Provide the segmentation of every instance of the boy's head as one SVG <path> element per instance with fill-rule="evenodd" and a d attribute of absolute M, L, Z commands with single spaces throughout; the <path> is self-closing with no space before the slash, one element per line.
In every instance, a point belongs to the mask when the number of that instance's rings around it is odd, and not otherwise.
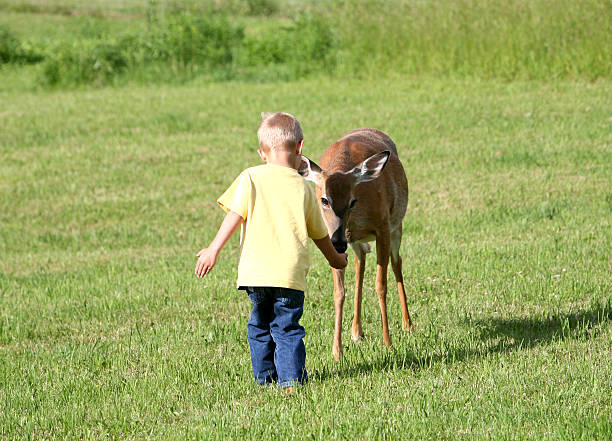
<path fill-rule="evenodd" d="M 262 113 L 262 121 L 259 126 L 257 133 L 260 147 L 264 152 L 268 153 L 272 150 L 276 152 L 280 152 L 295 153 L 303 140 L 303 135 L 301 127 L 296 118 L 287 113 L 278 112 L 280 113 Z"/>

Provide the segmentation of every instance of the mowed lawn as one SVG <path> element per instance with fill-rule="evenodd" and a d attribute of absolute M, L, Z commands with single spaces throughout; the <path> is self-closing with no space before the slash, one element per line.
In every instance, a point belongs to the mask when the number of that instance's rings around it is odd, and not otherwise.
<path fill-rule="evenodd" d="M 612 88 L 609 82 L 513 82 L 392 78 L 379 81 L 312 80 L 278 84 L 227 84 L 135 87 L 43 92 L 0 92 L 0 439 L 566 439 L 607 440 L 612 436 Z M 250 307 L 247 296 L 235 289 L 238 238 L 231 239 L 212 274 L 202 281 L 194 277 L 195 254 L 212 240 L 223 214 L 214 201 L 242 169 L 258 164 L 256 133 L 261 111 L 292 112 L 303 124 L 306 154 L 317 162 L 326 146 L 349 130 L 365 126 L 379 128 L 395 139 L 411 190 L 403 238 L 404 275 L 415 331 L 403 334 L 397 293 L 390 273 L 389 313 L 393 350 L 383 347 L 374 279 L 374 257 L 370 254 L 364 289 L 364 341 L 352 343 L 352 261 L 348 268 L 349 294 L 345 304 L 343 361 L 332 359 L 333 301 L 331 273 L 313 246 L 304 319 L 310 383 L 290 398 L 273 389 L 258 389 L 251 380 L 246 328 Z"/>

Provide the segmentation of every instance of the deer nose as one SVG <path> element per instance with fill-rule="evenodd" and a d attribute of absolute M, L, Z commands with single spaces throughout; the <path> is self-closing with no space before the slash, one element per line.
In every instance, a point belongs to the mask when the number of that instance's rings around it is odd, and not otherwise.
<path fill-rule="evenodd" d="M 332 244 L 338 253 L 344 253 L 347 248 L 347 241 L 345 235 L 344 226 L 342 225 L 336 229 L 331 238 Z"/>

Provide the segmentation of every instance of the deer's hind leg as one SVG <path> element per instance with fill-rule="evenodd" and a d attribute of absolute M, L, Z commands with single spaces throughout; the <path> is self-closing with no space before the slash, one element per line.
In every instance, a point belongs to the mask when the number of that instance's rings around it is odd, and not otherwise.
<path fill-rule="evenodd" d="M 395 231 L 391 232 L 391 261 L 392 267 L 397 284 L 400 303 L 402 314 L 402 328 L 406 331 L 411 330 L 412 326 L 411 318 L 408 311 L 406 297 L 403 280 L 402 267 L 402 260 L 399 251 L 401 243 L 402 231 L 402 226 L 400 225 Z"/>
<path fill-rule="evenodd" d="M 362 301 L 363 283 L 366 260 L 366 253 L 370 251 L 370 248 L 368 244 L 363 244 L 358 243 L 350 245 L 355 254 L 355 285 L 354 308 L 354 314 L 352 328 L 352 337 L 353 341 L 357 341 L 362 338 L 364 334 L 362 329 L 361 310 Z"/>

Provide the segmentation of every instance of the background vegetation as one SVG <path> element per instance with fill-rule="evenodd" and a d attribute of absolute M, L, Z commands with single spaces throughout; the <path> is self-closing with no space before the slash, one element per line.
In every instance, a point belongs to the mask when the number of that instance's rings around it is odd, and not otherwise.
<path fill-rule="evenodd" d="M 316 74 L 370 78 L 393 74 L 458 76 L 513 79 L 583 78 L 592 80 L 611 76 L 612 58 L 607 46 L 612 36 L 611 0 L 522 0 L 478 2 L 472 0 L 412 1 L 389 0 L 383 3 L 367 0 L 314 3 L 290 3 L 286 7 L 272 0 L 201 2 L 119 2 L 115 4 L 75 2 L 28 3 L 4 0 L 0 5 L 6 12 L 0 32 L 0 63 L 41 63 L 36 83 L 46 86 L 84 84 L 111 84 L 128 80 L 174 82 L 203 77 L 209 80 L 245 79 L 262 81 L 293 80 Z M 18 22 L 28 18 L 31 11 L 55 14 L 63 25 L 77 31 L 53 36 L 28 26 L 20 32 Z M 108 26 L 110 16 L 117 23 Z"/>
<path fill-rule="evenodd" d="M 1 45 L 0 90 L 0 439 L 458 439 L 609 440 L 612 435 L 612 253 L 612 154 L 610 56 L 603 46 L 610 38 L 609 1 L 455 2 L 323 3 L 252 1 L 190 3 L 84 0 L 0 0 Z M 234 287 L 237 238 L 230 241 L 213 273 L 205 281 L 194 278 L 195 253 L 211 240 L 224 214 L 213 201 L 243 168 L 258 164 L 255 132 L 261 111 L 291 111 L 303 123 L 307 155 L 317 160 L 328 144 L 353 128 L 367 126 L 383 129 L 395 140 L 409 180 L 410 196 L 401 251 L 414 333 L 402 334 L 397 293 L 390 289 L 389 311 L 393 350 L 383 348 L 374 280 L 374 258 L 368 261 L 364 300 L 365 339 L 356 345 L 349 338 L 352 296 L 347 297 L 344 322 L 345 358 L 337 364 L 332 358 L 333 301 L 330 271 L 313 248 L 304 322 L 311 383 L 291 397 L 252 384 L 246 335 L 249 301 Z"/>

